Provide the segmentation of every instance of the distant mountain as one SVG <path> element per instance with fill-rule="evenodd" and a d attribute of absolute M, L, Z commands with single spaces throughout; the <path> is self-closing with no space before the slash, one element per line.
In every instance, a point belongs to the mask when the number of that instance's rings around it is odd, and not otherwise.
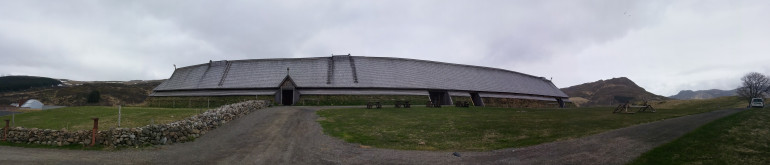
<path fill-rule="evenodd" d="M 700 99 L 708 99 L 725 96 L 736 96 L 737 94 L 737 89 L 729 90 L 710 89 L 712 90 L 700 90 L 696 91 L 688 90 L 683 90 L 678 93 L 678 94 L 672 96 L 668 96 L 671 98 L 683 100 Z"/>
<path fill-rule="evenodd" d="M 0 92 L 7 91 L 15 91 L 24 90 L 37 87 L 48 87 L 57 86 L 63 83 L 53 78 L 42 77 L 28 76 L 4 76 L 0 78 Z"/>
<path fill-rule="evenodd" d="M 668 100 L 669 98 L 651 93 L 642 88 L 626 77 L 622 77 L 605 80 L 601 80 L 594 82 L 582 84 L 560 89 L 572 98 L 569 100 L 576 100 L 580 106 L 605 106 L 616 105 L 620 103 L 641 101 L 645 100 L 652 101 Z"/>

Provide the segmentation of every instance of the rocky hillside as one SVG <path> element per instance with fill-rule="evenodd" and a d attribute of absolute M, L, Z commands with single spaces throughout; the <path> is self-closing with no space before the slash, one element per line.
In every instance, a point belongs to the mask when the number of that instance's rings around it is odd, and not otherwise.
<path fill-rule="evenodd" d="M 712 90 L 700 90 L 696 91 L 688 90 L 683 90 L 678 93 L 678 94 L 668 97 L 675 99 L 685 100 L 698 99 L 708 99 L 726 96 L 736 96 L 737 94 L 737 89 L 729 90 L 710 89 Z"/>
<path fill-rule="evenodd" d="M 0 105 L 8 105 L 21 99 L 37 99 L 47 105 L 75 106 L 88 105 L 113 105 L 120 104 L 127 105 L 144 103 L 144 101 L 156 86 L 163 82 L 163 80 L 151 80 L 147 81 L 133 80 L 135 81 L 118 82 L 120 81 L 100 82 L 89 82 L 81 81 L 76 84 L 68 84 L 61 86 L 33 88 L 19 91 L 5 92 L 0 92 Z M 97 103 L 87 103 L 88 94 L 97 90 L 100 94 L 100 101 Z"/>
<path fill-rule="evenodd" d="M 560 89 L 572 98 L 569 100 L 576 100 L 574 102 L 582 106 L 609 106 L 616 105 L 619 103 L 632 102 L 636 102 L 645 100 L 652 101 L 668 100 L 669 98 L 662 96 L 656 95 L 647 91 L 643 88 L 639 86 L 629 79 L 624 77 L 602 80 L 594 82 L 582 84 Z"/>

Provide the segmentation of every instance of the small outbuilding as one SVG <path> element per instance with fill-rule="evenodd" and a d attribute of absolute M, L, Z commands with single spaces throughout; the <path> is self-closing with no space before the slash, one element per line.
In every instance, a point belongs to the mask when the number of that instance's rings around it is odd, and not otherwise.
<path fill-rule="evenodd" d="M 34 99 L 29 99 L 20 106 L 18 106 L 22 108 L 37 109 L 43 109 L 43 106 L 44 104 L 38 100 Z"/>

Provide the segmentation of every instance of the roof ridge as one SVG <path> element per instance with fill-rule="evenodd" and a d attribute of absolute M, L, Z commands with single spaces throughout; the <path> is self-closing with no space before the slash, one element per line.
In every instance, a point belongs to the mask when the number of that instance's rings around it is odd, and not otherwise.
<path fill-rule="evenodd" d="M 498 70 L 508 72 L 519 74 L 535 78 L 540 78 L 546 81 L 545 77 L 535 76 L 530 74 L 499 68 L 491 67 L 474 65 L 462 64 L 453 63 L 437 61 L 418 59 L 407 58 L 399 57 L 389 57 L 367 56 L 353 56 L 349 54 L 347 55 L 332 55 L 332 57 L 339 56 L 347 56 L 350 58 L 375 58 L 392 59 L 396 59 L 416 61 L 429 62 L 443 64 L 453 65 L 478 68 Z M 227 62 L 240 62 L 257 61 L 280 60 L 301 60 L 318 59 L 329 58 L 328 57 L 310 57 L 288 58 L 275 58 L 253 59 L 229 60 Z M 205 65 L 203 64 L 194 65 L 177 68 L 179 69 L 196 66 L 201 65 Z"/>
<path fill-rule="evenodd" d="M 540 78 L 544 80 L 548 80 L 544 77 L 536 76 L 528 74 L 510 70 L 498 68 L 482 66 L 473 65 L 461 64 L 445 62 L 417 59 L 404 58 L 398 57 L 386 57 L 366 56 L 350 56 L 353 57 L 374 58 L 395 59 L 409 60 L 416 61 L 429 62 L 443 64 L 455 65 L 459 66 L 472 67 L 487 69 L 499 70 L 502 71 L 510 72 L 523 75 L 528 76 L 535 78 Z"/>
<path fill-rule="evenodd" d="M 211 68 L 197 68 L 205 67 L 206 63 L 178 68 L 170 78 L 154 90 L 172 90 L 186 88 L 227 88 L 266 87 L 265 83 L 277 81 L 270 77 L 277 73 L 274 67 L 285 66 L 297 66 L 302 73 L 298 73 L 296 82 L 305 87 L 357 87 L 361 88 L 378 87 L 404 87 L 466 90 L 479 91 L 496 90 L 515 93 L 524 93 L 540 95 L 567 96 L 552 82 L 545 78 L 505 69 L 490 67 L 426 60 L 394 57 L 353 56 L 347 55 L 331 55 L 333 56 L 317 57 L 257 59 L 229 60 L 225 61 L 225 70 L 213 86 L 200 84 L 201 80 L 189 87 L 184 87 L 190 83 L 193 72 L 198 75 L 201 69 L 205 78 Z M 391 75 L 387 70 L 398 71 Z M 407 68 L 392 68 L 402 65 Z M 229 84 L 223 81 L 238 81 Z M 181 84 L 170 84 L 170 80 Z M 237 63 L 231 67 L 238 68 L 229 68 L 231 63 Z M 231 80 L 227 77 L 237 76 Z"/>

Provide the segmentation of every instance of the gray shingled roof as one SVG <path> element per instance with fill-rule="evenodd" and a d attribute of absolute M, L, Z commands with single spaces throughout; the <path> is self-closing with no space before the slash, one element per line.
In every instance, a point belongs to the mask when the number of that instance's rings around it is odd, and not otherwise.
<path fill-rule="evenodd" d="M 287 67 L 290 76 L 299 88 L 375 88 L 444 90 L 507 93 L 559 97 L 569 97 L 551 82 L 543 78 L 502 69 L 410 59 L 382 57 L 344 56 L 280 59 L 265 59 L 226 61 L 218 61 L 176 69 L 171 77 L 153 90 L 158 91 L 196 90 L 227 89 L 254 89 L 277 88 L 287 74 Z M 333 73 L 328 73 L 331 68 Z"/>

